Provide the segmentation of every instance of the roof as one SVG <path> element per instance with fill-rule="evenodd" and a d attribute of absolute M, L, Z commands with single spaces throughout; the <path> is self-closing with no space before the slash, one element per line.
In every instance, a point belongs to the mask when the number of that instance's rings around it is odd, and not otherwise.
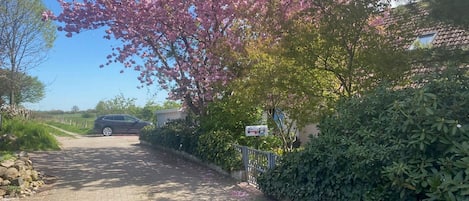
<path fill-rule="evenodd" d="M 413 43 L 413 42 L 417 40 L 419 36 L 423 36 L 431 34 L 434 34 L 434 37 L 430 44 L 434 48 L 445 48 L 452 49 L 456 48 L 465 49 L 469 49 L 469 31 L 466 29 L 440 21 L 431 18 L 425 3 L 413 3 L 394 8 L 384 21 L 385 25 L 396 24 L 400 24 L 397 21 L 401 20 L 402 25 L 398 25 L 400 29 L 406 29 L 410 35 L 405 37 L 407 42 L 404 48 L 409 49 Z"/>
<path fill-rule="evenodd" d="M 154 113 L 159 114 L 172 113 L 179 112 L 183 113 L 185 111 L 181 108 L 173 108 L 171 109 L 158 110 Z"/>

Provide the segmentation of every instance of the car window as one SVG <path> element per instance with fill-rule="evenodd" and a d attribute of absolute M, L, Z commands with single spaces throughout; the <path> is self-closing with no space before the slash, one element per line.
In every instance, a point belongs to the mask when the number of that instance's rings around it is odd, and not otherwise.
<path fill-rule="evenodd" d="M 106 120 L 114 120 L 114 117 L 113 119 L 114 116 L 106 116 L 101 119 Z"/>
<path fill-rule="evenodd" d="M 133 122 L 137 121 L 137 119 L 133 117 L 129 116 L 124 116 L 125 121 Z"/>
<path fill-rule="evenodd" d="M 114 120 L 120 121 L 124 121 L 124 117 L 122 116 L 114 116 Z"/>

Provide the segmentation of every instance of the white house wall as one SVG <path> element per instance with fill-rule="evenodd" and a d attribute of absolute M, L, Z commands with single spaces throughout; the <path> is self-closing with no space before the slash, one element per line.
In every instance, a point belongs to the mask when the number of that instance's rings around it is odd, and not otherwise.
<path fill-rule="evenodd" d="M 172 120 L 183 119 L 187 116 L 187 113 L 183 111 L 180 109 L 169 109 L 165 110 L 160 110 L 155 112 L 157 119 L 157 127 L 161 127 L 165 125 L 168 121 Z"/>

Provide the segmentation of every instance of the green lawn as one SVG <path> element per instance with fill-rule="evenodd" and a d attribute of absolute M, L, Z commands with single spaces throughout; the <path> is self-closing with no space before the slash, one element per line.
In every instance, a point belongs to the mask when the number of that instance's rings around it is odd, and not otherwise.
<path fill-rule="evenodd" d="M 48 122 L 44 122 L 48 125 L 54 126 L 70 132 L 71 132 L 84 135 L 89 134 L 91 134 L 93 131 L 92 125 L 91 127 L 85 127 L 79 126 L 80 124 L 77 125 L 75 124 L 62 123 L 54 121 L 46 121 Z M 65 135 L 69 135 L 67 134 L 65 133 Z M 53 129 L 56 130 L 58 129 Z M 56 131 L 59 132 L 61 131 Z"/>

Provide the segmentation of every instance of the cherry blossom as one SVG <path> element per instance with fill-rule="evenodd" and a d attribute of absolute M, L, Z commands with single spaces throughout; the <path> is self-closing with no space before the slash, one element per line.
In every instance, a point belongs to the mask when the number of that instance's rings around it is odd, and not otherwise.
<path fill-rule="evenodd" d="M 285 22 L 296 14 L 310 8 L 317 6 L 314 0 L 280 0 L 276 1 L 260 0 L 210 0 L 204 1 L 192 0 L 94 0 L 72 1 L 58 0 L 63 10 L 57 17 L 49 11 L 43 13 L 43 20 L 56 20 L 62 25 L 57 30 L 66 32 L 67 38 L 86 30 L 104 30 L 103 35 L 104 39 L 121 41 L 121 46 L 112 49 L 105 62 L 101 67 L 115 63 L 122 63 L 125 68 L 140 71 L 139 81 L 144 85 L 156 84 L 170 92 L 169 97 L 175 100 L 180 100 L 196 114 L 204 114 L 206 104 L 214 99 L 223 86 L 236 78 L 232 64 L 236 63 L 233 54 L 239 52 L 243 52 L 244 45 L 253 35 L 246 34 L 246 30 L 269 25 L 269 30 L 256 29 L 262 35 L 272 34 L 274 29 L 282 30 Z M 341 3 L 348 3 L 351 1 L 335 0 Z M 315 18 L 323 14 L 319 13 L 311 18 Z"/>

